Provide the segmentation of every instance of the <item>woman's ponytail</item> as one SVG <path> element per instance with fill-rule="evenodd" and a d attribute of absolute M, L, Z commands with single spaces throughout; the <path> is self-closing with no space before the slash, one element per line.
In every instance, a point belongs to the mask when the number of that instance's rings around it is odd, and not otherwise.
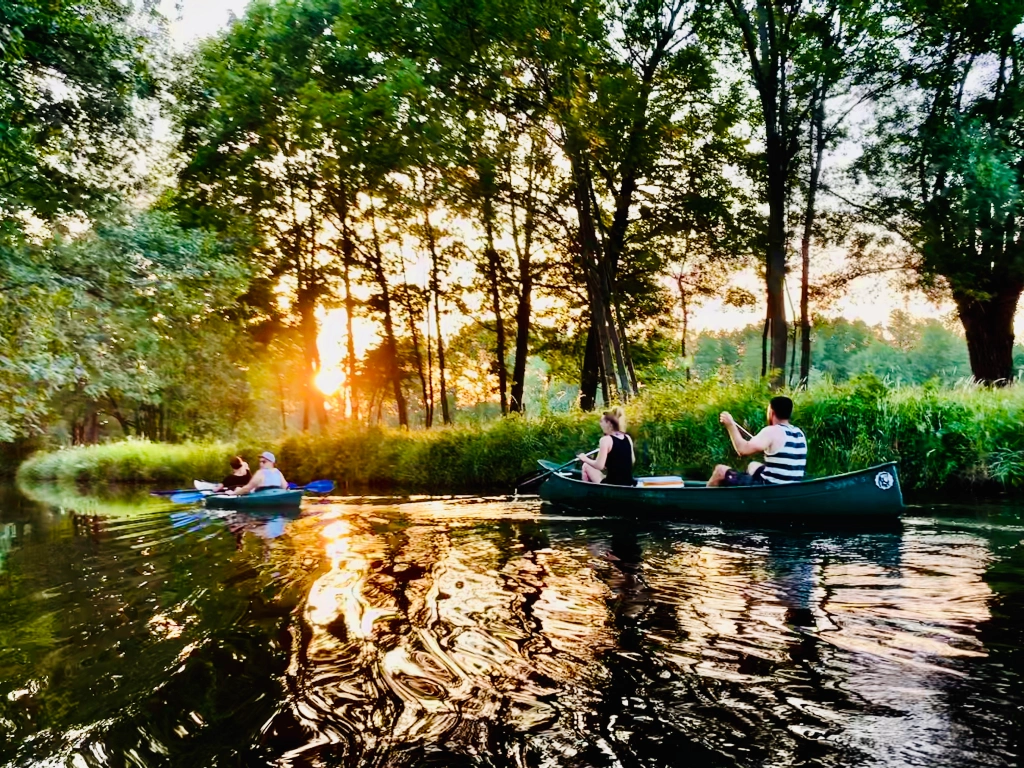
<path fill-rule="evenodd" d="M 611 424 L 616 432 L 626 432 L 626 416 L 624 411 L 621 407 L 617 406 L 612 409 L 603 413 L 603 417 Z"/>

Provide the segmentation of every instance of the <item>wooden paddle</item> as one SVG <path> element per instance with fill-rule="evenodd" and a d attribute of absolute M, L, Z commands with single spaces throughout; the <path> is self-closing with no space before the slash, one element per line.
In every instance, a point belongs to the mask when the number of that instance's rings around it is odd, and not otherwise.
<path fill-rule="evenodd" d="M 574 457 L 572 460 L 561 466 L 552 469 L 542 470 L 537 470 L 521 477 L 516 481 L 514 487 L 515 493 L 518 493 L 519 489 L 525 486 L 531 485 L 553 473 L 566 468 L 578 461 L 578 457 Z M 599 447 L 583 455 L 590 456 L 599 452 Z"/>

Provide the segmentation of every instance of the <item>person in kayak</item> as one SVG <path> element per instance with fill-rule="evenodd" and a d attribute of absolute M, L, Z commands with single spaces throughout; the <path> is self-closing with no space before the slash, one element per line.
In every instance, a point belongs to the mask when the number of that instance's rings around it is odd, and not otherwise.
<path fill-rule="evenodd" d="M 600 440 L 597 457 L 593 459 L 583 454 L 577 456 L 582 464 L 582 479 L 587 482 L 626 486 L 635 486 L 632 470 L 635 463 L 635 454 L 631 438 L 625 432 L 625 415 L 621 408 L 617 407 L 602 414 L 600 422 L 604 435 Z"/>
<path fill-rule="evenodd" d="M 247 484 L 232 492 L 236 495 L 243 495 L 269 488 L 287 488 L 287 483 L 281 471 L 275 467 L 276 459 L 273 453 L 266 451 L 260 455 L 259 461 L 260 467 Z"/>
<path fill-rule="evenodd" d="M 215 491 L 221 491 L 232 490 L 247 485 L 252 478 L 252 474 L 248 464 L 239 456 L 235 456 L 229 462 L 232 469 L 232 473 L 225 477 Z"/>
<path fill-rule="evenodd" d="M 727 412 L 720 413 L 720 421 L 725 427 L 736 451 L 741 457 L 764 453 L 764 462 L 750 462 L 746 471 L 738 471 L 726 465 L 717 465 L 707 485 L 716 486 L 776 485 L 802 481 L 805 475 L 807 455 L 807 444 L 804 432 L 790 423 L 793 410 L 793 402 L 789 397 L 778 396 L 771 399 L 767 412 L 768 425 L 749 440 L 745 439 L 732 416 Z"/>

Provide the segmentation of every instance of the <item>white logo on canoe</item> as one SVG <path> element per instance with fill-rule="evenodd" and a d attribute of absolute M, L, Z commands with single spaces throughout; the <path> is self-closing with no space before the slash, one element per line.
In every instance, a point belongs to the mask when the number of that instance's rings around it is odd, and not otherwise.
<path fill-rule="evenodd" d="M 895 480 L 892 474 L 887 471 L 883 471 L 876 474 L 875 479 L 875 483 L 878 488 L 884 491 L 891 489 L 895 485 Z"/>

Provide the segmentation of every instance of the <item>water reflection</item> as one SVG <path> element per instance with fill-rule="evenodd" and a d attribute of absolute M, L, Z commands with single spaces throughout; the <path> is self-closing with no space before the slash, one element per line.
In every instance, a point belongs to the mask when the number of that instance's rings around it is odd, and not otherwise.
<path fill-rule="evenodd" d="M 728 530 L 705 526 L 544 517 L 533 502 L 422 499 L 403 503 L 354 501 L 312 506 L 292 518 L 176 509 L 146 501 L 79 512 L 45 506 L 0 509 L 0 554 L 8 563 L 0 578 L 0 764 L 101 766 L 198 764 L 404 766 L 437 765 L 1014 765 L 1020 753 L 1021 541 L 1024 531 L 991 519 L 914 518 L 899 533 L 825 534 Z"/>

